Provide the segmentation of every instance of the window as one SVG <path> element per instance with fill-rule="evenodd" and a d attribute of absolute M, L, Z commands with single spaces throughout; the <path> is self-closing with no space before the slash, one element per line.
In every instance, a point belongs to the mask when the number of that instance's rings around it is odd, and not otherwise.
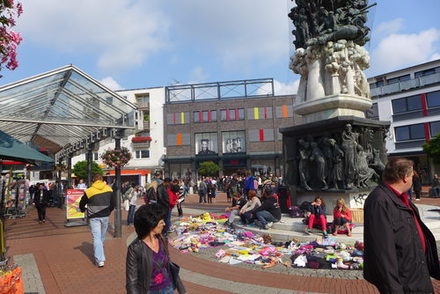
<path fill-rule="evenodd" d="M 175 134 L 171 134 L 167 135 L 167 146 L 177 146 L 190 145 L 190 134 L 188 133 L 179 133 Z"/>
<path fill-rule="evenodd" d="M 293 106 L 291 105 L 283 105 L 281 106 L 277 106 L 276 109 L 276 117 L 279 118 L 286 118 L 293 117 Z"/>
<path fill-rule="evenodd" d="M 99 159 L 99 155 L 98 152 L 93 152 L 93 160 L 97 161 Z"/>
<path fill-rule="evenodd" d="M 147 93 L 145 94 L 139 94 L 135 95 L 136 97 L 136 101 L 139 106 L 148 106 L 149 104 L 149 94 Z"/>
<path fill-rule="evenodd" d="M 395 130 L 396 141 L 404 141 L 413 140 L 424 139 L 425 137 L 423 124 L 415 124 L 415 125 L 396 127 Z"/>
<path fill-rule="evenodd" d="M 135 153 L 136 158 L 138 159 L 145 158 L 149 158 L 150 152 L 149 150 L 136 150 Z"/>
<path fill-rule="evenodd" d="M 248 115 L 248 119 L 260 120 L 261 119 L 272 119 L 272 107 L 252 107 L 254 108 L 249 108 L 247 109 Z"/>
<path fill-rule="evenodd" d="M 174 113 L 168 113 L 167 116 L 167 123 L 168 125 L 177 124 L 184 124 L 189 123 L 189 112 L 176 112 Z"/>
<path fill-rule="evenodd" d="M 384 81 L 382 80 L 380 80 L 375 83 L 376 85 L 376 87 L 383 87 L 384 85 Z"/>
<path fill-rule="evenodd" d="M 109 104 L 113 104 L 113 97 L 109 96 L 111 97 L 106 97 L 106 102 Z"/>
<path fill-rule="evenodd" d="M 206 122 L 216 122 L 217 120 L 217 111 L 215 110 L 210 110 L 206 111 L 197 111 L 193 112 L 194 120 L 195 123 Z"/>
<path fill-rule="evenodd" d="M 440 107 L 440 91 L 435 91 L 437 92 L 432 92 L 427 94 L 427 100 L 428 108 Z"/>
<path fill-rule="evenodd" d="M 373 119 L 377 119 L 379 118 L 378 109 L 378 105 L 377 103 L 373 103 L 371 108 L 370 109 L 366 111 L 366 117 L 369 118 Z"/>
<path fill-rule="evenodd" d="M 422 105 L 420 96 L 418 94 L 417 96 L 413 96 L 404 98 L 396 99 L 392 101 L 393 111 L 395 114 L 398 113 L 408 112 L 422 109 Z"/>
<path fill-rule="evenodd" d="M 217 133 L 197 133 L 199 134 L 195 134 L 195 154 L 200 155 L 202 155 L 217 154 L 218 152 Z"/>
<path fill-rule="evenodd" d="M 223 132 L 222 135 L 222 147 L 223 153 L 237 153 L 246 152 L 246 148 L 245 133 L 244 131 L 234 131 L 230 132 Z"/>
<path fill-rule="evenodd" d="M 401 77 L 392 78 L 387 80 L 387 84 L 392 84 L 401 82 L 405 81 L 410 80 L 410 75 L 408 74 L 409 75 L 399 76 Z"/>
<path fill-rule="evenodd" d="M 244 120 L 244 112 L 245 114 L 244 108 L 240 108 L 236 109 L 224 109 L 220 111 L 221 120 L 223 121 L 227 121 Z"/>
<path fill-rule="evenodd" d="M 435 137 L 436 135 L 440 134 L 440 121 L 436 121 L 438 122 L 431 122 L 430 125 L 430 133 L 431 137 Z"/>
<path fill-rule="evenodd" d="M 150 132 L 148 131 L 141 131 L 143 132 L 139 132 L 135 135 L 138 137 L 145 137 L 150 136 Z"/>
<path fill-rule="evenodd" d="M 261 142 L 274 141 L 275 137 L 274 136 L 274 130 L 272 129 L 257 129 L 253 130 L 249 130 L 249 141 L 252 142 Z"/>
<path fill-rule="evenodd" d="M 440 72 L 440 67 L 438 68 L 433 68 L 421 71 L 415 73 L 415 78 L 418 78 L 434 74 L 438 72 Z"/>

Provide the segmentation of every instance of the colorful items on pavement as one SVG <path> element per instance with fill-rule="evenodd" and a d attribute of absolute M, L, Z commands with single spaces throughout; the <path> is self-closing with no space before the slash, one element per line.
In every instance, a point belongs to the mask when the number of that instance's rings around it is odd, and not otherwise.
<path fill-rule="evenodd" d="M 270 268 L 279 263 L 289 267 L 305 267 L 317 269 L 351 269 L 355 270 L 363 268 L 363 242 L 357 242 L 353 245 L 337 243 L 333 237 L 325 238 L 317 238 L 314 242 L 301 243 L 298 239 L 287 242 L 272 242 L 271 236 L 267 234 L 262 236 L 245 230 L 235 230 L 222 225 L 227 219 L 226 215 L 221 216 L 205 213 L 200 216 L 183 219 L 175 223 L 175 229 L 177 237 L 169 241 L 172 246 L 185 253 L 192 252 L 196 253 L 203 249 L 224 246 L 216 252 L 215 256 L 219 262 L 230 264 L 247 263 L 260 265 L 264 268 Z"/>

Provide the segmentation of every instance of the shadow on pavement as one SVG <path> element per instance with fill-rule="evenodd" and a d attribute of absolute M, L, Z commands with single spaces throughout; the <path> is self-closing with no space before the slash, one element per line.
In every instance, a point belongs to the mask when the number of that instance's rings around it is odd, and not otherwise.
<path fill-rule="evenodd" d="M 95 261 L 94 254 L 93 244 L 92 244 L 88 242 L 81 242 L 83 243 L 79 246 L 73 248 L 76 250 L 80 250 L 86 257 L 88 257 L 92 264 L 93 263 L 94 265 Z"/>

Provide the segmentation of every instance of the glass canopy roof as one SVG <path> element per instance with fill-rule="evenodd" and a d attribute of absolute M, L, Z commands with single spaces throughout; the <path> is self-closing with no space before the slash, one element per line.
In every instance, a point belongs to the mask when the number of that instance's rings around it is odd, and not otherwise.
<path fill-rule="evenodd" d="M 0 129 L 24 143 L 33 142 L 36 136 L 40 136 L 62 147 L 69 146 L 88 138 L 93 134 L 103 129 L 131 129 L 135 127 L 135 118 L 136 106 L 103 85 L 74 66 L 70 65 L 61 68 L 0 87 Z"/>

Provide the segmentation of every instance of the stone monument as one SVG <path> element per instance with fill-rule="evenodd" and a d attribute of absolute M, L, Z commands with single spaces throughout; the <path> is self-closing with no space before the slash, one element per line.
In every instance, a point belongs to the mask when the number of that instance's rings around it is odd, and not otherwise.
<path fill-rule="evenodd" d="M 368 40 L 369 29 L 366 25 L 368 9 L 374 5 L 368 5 L 368 0 L 296 0 L 296 6 L 290 10 L 289 16 L 295 26 L 293 33 L 295 37 L 294 45 L 297 49 L 291 58 L 290 67 L 294 72 L 300 75 L 300 83 L 294 106 L 294 113 L 302 116 L 303 125 L 282 128 L 287 181 L 293 190 L 297 203 L 318 195 L 330 199 L 342 197 L 353 207 L 362 207 L 365 198 L 371 188 L 380 178 L 386 159 L 385 138 L 388 132 L 389 123 L 366 119 L 364 113 L 372 107 L 369 86 L 364 72 L 369 66 L 369 55 L 363 46 Z"/>

